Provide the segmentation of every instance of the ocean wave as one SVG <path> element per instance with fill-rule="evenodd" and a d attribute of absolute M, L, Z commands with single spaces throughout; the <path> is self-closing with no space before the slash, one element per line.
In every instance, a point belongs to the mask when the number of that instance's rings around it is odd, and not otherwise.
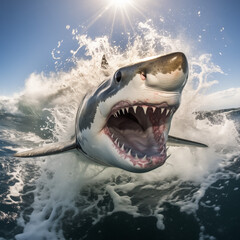
<path fill-rule="evenodd" d="M 186 49 L 186 39 L 174 38 L 167 34 L 157 30 L 148 22 L 138 24 L 139 37 L 129 40 L 128 45 L 123 49 L 111 45 L 107 36 L 93 39 L 85 35 L 75 34 L 80 48 L 73 52 L 72 60 L 75 66 L 68 71 L 61 71 L 49 74 L 39 74 L 33 73 L 27 80 L 23 91 L 8 98 L 1 97 L 0 111 L 1 135 L 1 140 L 7 140 L 8 144 L 4 149 L 11 147 L 11 151 L 28 149 L 49 142 L 69 140 L 74 134 L 75 128 L 75 118 L 78 105 L 86 92 L 90 91 L 119 67 L 137 61 L 143 57 L 148 57 L 174 51 L 181 51 L 186 52 L 190 65 L 191 70 L 188 82 L 183 94 L 181 106 L 177 112 L 172 122 L 171 133 L 194 140 L 203 142 L 209 145 L 209 149 L 192 149 L 185 147 L 179 148 L 173 147 L 169 149 L 171 156 L 166 164 L 160 168 L 145 174 L 133 174 L 118 169 L 101 167 L 80 159 L 77 152 L 72 152 L 59 155 L 34 159 L 15 161 L 13 157 L 3 158 L 3 165 L 11 158 L 13 167 L 9 172 L 6 167 L 1 170 L 12 182 L 10 187 L 5 182 L 6 192 L 1 196 L 6 203 L 12 206 L 19 206 L 20 210 L 12 221 L 22 229 L 14 231 L 15 239 L 57 239 L 72 238 L 71 231 L 78 232 L 77 237 L 85 238 L 89 230 L 103 219 L 119 212 L 124 212 L 134 217 L 155 217 L 157 229 L 165 230 L 166 225 L 165 220 L 167 211 L 169 206 L 176 207 L 179 211 L 196 216 L 202 199 L 210 187 L 219 180 L 237 177 L 239 173 L 228 170 L 234 161 L 238 163 L 239 147 L 239 133 L 237 129 L 235 120 L 239 118 L 239 109 L 235 109 L 203 112 L 198 111 L 205 107 L 209 108 L 211 104 L 203 100 L 205 96 L 203 92 L 217 82 L 208 79 L 211 73 L 221 73 L 221 68 L 213 63 L 210 54 L 195 55 L 189 45 Z M 100 66 L 103 53 L 107 57 L 110 67 L 107 73 Z M 85 49 L 85 57 L 76 59 L 76 52 L 80 49 Z M 198 224 L 204 233 L 204 228 L 199 220 Z M 212 204 L 212 208 L 217 210 L 219 206 Z"/>

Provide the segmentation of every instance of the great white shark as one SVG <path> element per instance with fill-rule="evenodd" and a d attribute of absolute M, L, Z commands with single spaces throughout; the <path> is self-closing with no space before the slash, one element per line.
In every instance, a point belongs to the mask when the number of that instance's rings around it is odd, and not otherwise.
<path fill-rule="evenodd" d="M 17 157 L 35 157 L 61 153 L 69 150 L 76 149 L 80 152 L 83 157 L 102 165 L 116 167 L 132 172 L 140 173 L 152 170 L 164 164 L 167 158 L 167 145 L 181 146 L 183 145 L 199 147 L 208 147 L 204 144 L 168 135 L 170 128 L 172 117 L 177 110 L 180 104 L 182 91 L 187 81 L 188 75 L 188 63 L 185 55 L 180 52 L 165 55 L 142 60 L 134 64 L 122 67 L 116 71 L 110 79 L 106 80 L 102 83 L 93 91 L 84 97 L 79 107 L 76 118 L 75 129 L 75 136 L 73 140 L 65 143 L 56 143 L 48 145 L 35 149 L 14 154 Z M 107 63 L 105 55 L 102 60 L 102 67 L 106 69 Z"/>

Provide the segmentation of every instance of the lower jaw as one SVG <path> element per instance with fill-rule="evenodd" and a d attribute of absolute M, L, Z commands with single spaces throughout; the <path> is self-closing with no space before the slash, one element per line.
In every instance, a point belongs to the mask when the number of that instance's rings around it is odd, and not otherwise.
<path fill-rule="evenodd" d="M 166 149 L 165 145 L 164 148 L 161 154 L 150 156 L 152 157 L 147 156 L 141 159 L 128 154 L 123 150 L 118 148 L 115 145 L 115 147 L 122 159 L 129 162 L 132 166 L 132 167 L 140 170 L 140 169 L 148 171 L 153 169 L 159 167 L 165 163 L 167 157 L 166 156 Z"/>
<path fill-rule="evenodd" d="M 112 143 L 113 145 L 121 159 L 128 162 L 130 165 L 129 169 L 126 169 L 126 170 L 134 172 L 146 172 L 154 169 L 163 165 L 165 162 L 167 158 L 166 149 L 166 145 L 167 144 L 163 143 L 161 148 L 162 149 L 161 154 L 159 151 L 159 155 L 157 152 L 155 155 L 150 156 L 146 156 L 142 158 L 135 157 L 125 151 L 125 150 L 118 146 L 113 142 Z M 105 127 L 104 132 L 112 141 L 111 137 L 111 134 L 108 128 L 106 128 Z M 165 143 L 165 136 L 163 140 Z"/>

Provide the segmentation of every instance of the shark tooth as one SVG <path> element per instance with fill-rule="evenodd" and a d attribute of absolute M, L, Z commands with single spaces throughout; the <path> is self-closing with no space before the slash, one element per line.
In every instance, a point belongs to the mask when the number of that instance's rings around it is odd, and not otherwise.
<path fill-rule="evenodd" d="M 161 150 L 160 155 L 162 155 L 164 153 L 165 149 L 163 146 L 162 152 Z"/>
<path fill-rule="evenodd" d="M 144 106 L 142 107 L 145 114 L 146 114 L 147 110 L 148 107 L 146 106 Z"/>
<path fill-rule="evenodd" d="M 173 107 L 171 110 L 171 113 L 169 114 L 173 115 L 175 110 Z"/>
<path fill-rule="evenodd" d="M 137 106 L 133 106 L 134 113 L 136 113 Z"/>

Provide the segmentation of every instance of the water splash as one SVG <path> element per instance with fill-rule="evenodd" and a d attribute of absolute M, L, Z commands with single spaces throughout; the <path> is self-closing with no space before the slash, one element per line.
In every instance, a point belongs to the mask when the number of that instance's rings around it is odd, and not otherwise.
<path fill-rule="evenodd" d="M 143 216 L 154 216 L 157 220 L 157 229 L 165 229 L 165 219 L 166 205 L 176 206 L 183 212 L 196 215 L 200 202 L 208 188 L 219 179 L 230 177 L 233 172 L 226 170 L 232 163 L 229 159 L 233 159 L 235 155 L 239 153 L 237 146 L 238 133 L 233 122 L 223 113 L 221 121 L 217 124 L 211 122 L 206 118 L 202 120 L 196 120 L 197 111 L 205 107 L 203 99 L 205 90 L 217 83 L 208 77 L 213 73 L 221 73 L 221 68 L 213 63 L 210 54 L 197 55 L 193 50 L 186 39 L 172 37 L 170 33 L 157 30 L 150 20 L 144 23 L 139 23 L 137 27 L 137 36 L 129 38 L 125 47 L 113 46 L 107 36 L 91 38 L 74 30 L 74 35 L 78 45 L 77 49 L 71 51 L 71 57 L 66 59 L 66 62 L 72 61 L 75 66 L 68 71 L 61 70 L 55 73 L 45 74 L 33 74 L 27 79 L 25 89 L 20 93 L 11 98 L 5 100 L 5 105 L 0 106 L 2 111 L 30 119 L 30 128 L 14 129 L 10 138 L 12 142 L 21 142 L 15 149 L 20 148 L 25 149 L 49 142 L 69 140 L 74 134 L 75 115 L 79 104 L 84 94 L 92 89 L 118 68 L 124 65 L 130 64 L 142 58 L 177 51 L 185 52 L 188 58 L 190 66 L 190 74 L 188 82 L 183 94 L 182 103 L 172 122 L 171 133 L 183 137 L 209 144 L 210 149 L 170 148 L 171 157 L 165 165 L 160 168 L 145 174 L 133 174 L 118 169 L 101 167 L 81 160 L 76 152 L 42 158 L 31 162 L 35 167 L 33 172 L 28 169 L 26 160 L 22 160 L 15 172 L 20 181 L 9 189 L 8 199 L 19 193 L 21 203 L 25 201 L 22 197 L 31 194 L 31 206 L 21 212 L 17 222 L 24 228 L 22 233 L 16 235 L 16 239 L 59 239 L 69 236 L 72 228 L 78 229 L 80 237 L 86 236 L 87 231 L 82 229 L 86 226 L 86 222 L 91 226 L 98 223 L 103 218 L 120 211 L 136 217 Z M 107 58 L 110 66 L 107 72 L 100 69 L 101 59 L 104 53 Z M 18 168 L 24 169 L 25 174 L 18 174 Z M 27 139 L 25 133 L 30 131 L 31 138 Z M 61 60 L 54 55 L 56 62 Z M 204 238 L 204 226 L 201 231 Z M 80 51 L 84 56 L 78 57 Z"/>

